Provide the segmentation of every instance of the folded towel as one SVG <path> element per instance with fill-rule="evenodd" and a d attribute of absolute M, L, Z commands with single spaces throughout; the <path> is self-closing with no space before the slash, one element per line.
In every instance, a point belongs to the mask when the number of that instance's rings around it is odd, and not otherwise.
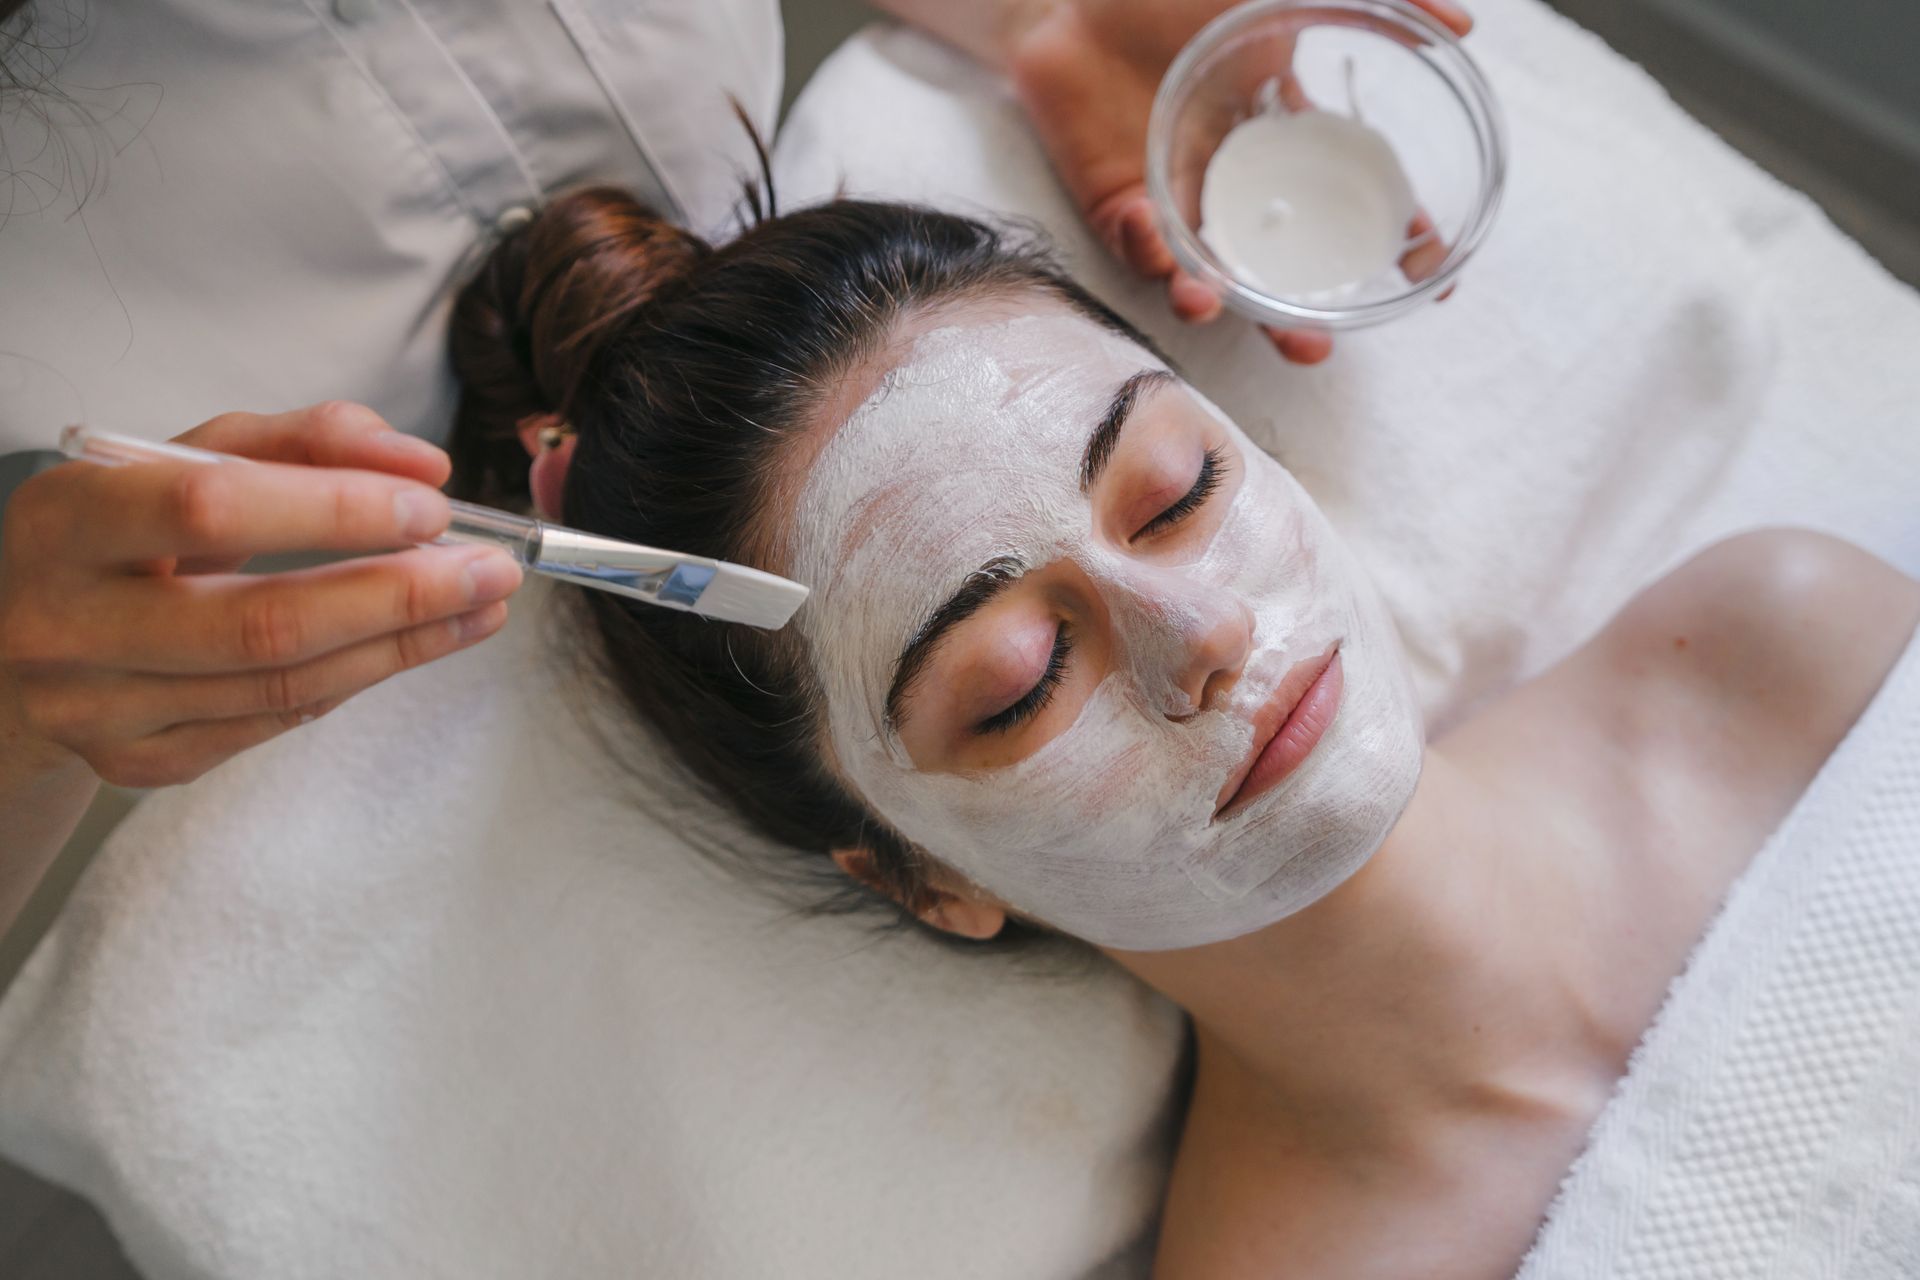
<path fill-rule="evenodd" d="M 153 797 L 106 850 L 0 1010 L 0 1151 L 96 1200 L 151 1278 L 333 1276 L 1015 1277 L 1140 1274 L 1165 1149 L 1178 1020 L 1109 971 L 1050 976 L 900 938 L 877 944 L 844 921 L 794 921 L 704 865 L 680 837 L 700 808 L 643 810 L 562 707 L 533 589 L 507 637 L 395 682 L 182 790 Z M 1445 715 L 1559 654 L 1665 563 L 1736 526 L 1787 519 L 1831 528 L 1920 573 L 1919 305 L 1797 198 L 1713 141 L 1635 70 L 1531 0 L 1480 0 L 1477 46 L 1505 99 L 1515 138 L 1513 185 L 1502 220 L 1453 301 L 1375 332 L 1345 336 L 1331 366 L 1291 369 L 1236 322 L 1172 333 L 1152 292 L 1123 281 L 1087 243 L 1000 87 L 939 47 L 894 31 L 868 33 L 834 58 L 798 102 L 776 156 L 788 203 L 851 186 L 1043 219 L 1093 285 L 1161 335 L 1199 384 L 1299 469 L 1375 571 L 1415 653 L 1428 706 Z"/>
<path fill-rule="evenodd" d="M 1920 1273 L 1920 645 L 1918 638 L 1804 797 L 1732 891 L 1718 919 L 1680 977 L 1565 1183 L 1518 1280 L 1723 1280 L 1843 1276 L 1850 1280 L 1909 1280 Z"/>

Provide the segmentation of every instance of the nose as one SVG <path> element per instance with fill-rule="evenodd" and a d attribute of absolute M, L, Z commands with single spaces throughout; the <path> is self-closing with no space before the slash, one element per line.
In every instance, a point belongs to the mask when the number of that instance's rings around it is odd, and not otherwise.
<path fill-rule="evenodd" d="M 1190 659 L 1185 669 L 1176 678 L 1176 684 L 1189 698 L 1194 712 L 1218 705 L 1237 682 L 1252 649 L 1254 621 L 1250 608 L 1236 596 L 1228 596 L 1224 602 L 1232 607 L 1221 610 L 1218 617 L 1189 648 Z"/>
<path fill-rule="evenodd" d="M 1171 719 L 1182 719 L 1218 703 L 1237 681 L 1253 647 L 1254 621 L 1250 608 L 1236 593 L 1175 571 L 1130 573 L 1108 593 L 1110 611 L 1136 685 L 1150 705 Z"/>

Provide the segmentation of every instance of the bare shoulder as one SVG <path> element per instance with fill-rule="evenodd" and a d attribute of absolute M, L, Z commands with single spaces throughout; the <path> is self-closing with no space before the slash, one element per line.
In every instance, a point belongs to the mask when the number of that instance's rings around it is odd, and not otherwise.
<path fill-rule="evenodd" d="M 1637 596 L 1590 646 L 1592 658 L 1628 680 L 1653 683 L 1721 703 L 1742 720 L 1791 728 L 1794 740 L 1831 749 L 1869 703 L 1920 623 L 1920 584 L 1881 559 L 1841 539 L 1803 529 L 1767 529 L 1732 537 L 1703 550 Z"/>

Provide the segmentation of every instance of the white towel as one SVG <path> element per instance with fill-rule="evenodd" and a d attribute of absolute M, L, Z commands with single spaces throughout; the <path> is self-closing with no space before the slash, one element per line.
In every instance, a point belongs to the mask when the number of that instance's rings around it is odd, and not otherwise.
<path fill-rule="evenodd" d="M 870 946 L 844 922 L 785 922 L 738 885 L 705 872 L 674 831 L 627 805 L 553 701 L 544 652 L 521 616 L 509 636 L 384 688 L 140 811 L 108 848 L 0 1011 L 0 1151 L 98 1201 L 152 1280 L 317 1276 L 1032 1277 L 1138 1273 L 1165 1149 L 1176 1020 L 1110 972 L 1051 979 L 908 940 Z M 1515 137 L 1513 187 L 1501 223 L 1452 302 L 1375 332 L 1346 336 L 1331 366 L 1293 369 L 1232 323 L 1168 341 L 1203 388 L 1284 452 L 1371 564 L 1416 654 L 1427 704 L 1443 714 L 1553 658 L 1667 562 L 1740 524 L 1797 520 L 1830 528 L 1920 572 L 1919 306 L 1809 208 L 1708 137 L 1633 69 L 1529 0 L 1482 0 L 1478 47 L 1505 98 Z M 852 186 L 1034 215 L 1049 223 L 1093 285 L 1165 335 L 1159 300 L 1121 280 L 1085 242 L 1010 103 L 986 77 L 923 40 L 884 31 L 853 42 L 803 94 L 778 151 L 787 201 Z"/>
<path fill-rule="evenodd" d="M 0 1008 L 0 1151 L 97 1201 L 148 1280 L 601 1277 L 1072 1277 L 1130 1244 L 1157 1204 L 1178 1028 L 1171 1010 L 1108 968 L 955 957 L 913 937 L 874 938 L 845 920 L 797 920 L 711 866 L 644 811 L 569 706 L 550 632 L 572 621 L 553 587 L 533 583 L 503 636 L 361 698 L 205 778 L 147 799 L 114 837 Z"/>
<path fill-rule="evenodd" d="M 1910 1280 L 1920 1273 L 1920 639 L 1915 639 L 1871 706 L 1734 889 L 1719 918 L 1681 975 L 1568 1178 L 1518 1280 L 1758 1280 L 1762 1277 L 1845 1277 L 1849 1280 Z"/>
<path fill-rule="evenodd" d="M 1200 330 L 1171 321 L 1157 289 L 1133 283 L 1086 234 L 1007 92 L 967 61 L 907 30 L 874 28 L 839 50 L 800 98 L 784 127 L 775 173 L 787 205 L 834 194 L 883 193 L 989 214 L 1012 210 L 1044 225 L 1081 279 L 1155 336 L 1204 390 L 1295 470 L 1376 575 L 1412 652 L 1423 698 L 1440 728 L 1475 698 L 1544 668 L 1599 626 L 1632 590 L 1720 535 L 1766 521 L 1822 527 L 1920 573 L 1920 308 L 1913 294 L 1838 233 L 1809 201 L 1770 178 L 1676 108 L 1653 80 L 1535 0 L 1475 0 L 1478 27 L 1468 42 L 1502 99 L 1511 137 L 1511 175 L 1500 219 L 1449 301 L 1374 330 L 1341 335 L 1332 362 L 1309 370 L 1284 365 L 1251 327 L 1233 318 Z"/>

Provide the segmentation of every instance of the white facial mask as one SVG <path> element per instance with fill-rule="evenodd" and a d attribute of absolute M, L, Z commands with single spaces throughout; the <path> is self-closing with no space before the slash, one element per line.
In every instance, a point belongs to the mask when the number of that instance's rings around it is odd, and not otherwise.
<path fill-rule="evenodd" d="M 1371 589 L 1293 477 L 1221 417 L 1246 473 L 1201 558 L 1179 567 L 1149 564 L 1095 537 L 1090 499 L 1079 490 L 1080 463 L 1089 437 L 1123 380 L 1158 363 L 1135 345 L 1079 316 L 1052 313 L 930 331 L 837 432 L 814 466 L 799 502 L 791 568 L 815 593 L 798 622 L 824 687 L 830 742 L 841 770 L 878 814 L 903 835 L 1012 907 L 1099 946 L 1152 951 L 1218 942 L 1265 927 L 1331 891 L 1376 851 L 1410 798 L 1420 770 L 1424 738 L 1397 637 Z M 1069 557 L 1092 578 L 1114 623 L 1112 667 L 1070 726 L 1025 759 L 1006 767 L 966 774 L 919 772 L 885 718 L 884 701 L 900 651 L 934 610 L 982 566 L 1005 556 L 1030 570 Z M 1338 643 L 1345 688 L 1334 719 L 1308 757 L 1277 785 L 1215 822 L 1217 794 L 1253 750 L 1252 718 L 1291 668 Z M 1252 619 L 1252 649 L 1223 704 L 1196 711 L 1179 684 L 1195 638 L 1235 612 Z"/>

